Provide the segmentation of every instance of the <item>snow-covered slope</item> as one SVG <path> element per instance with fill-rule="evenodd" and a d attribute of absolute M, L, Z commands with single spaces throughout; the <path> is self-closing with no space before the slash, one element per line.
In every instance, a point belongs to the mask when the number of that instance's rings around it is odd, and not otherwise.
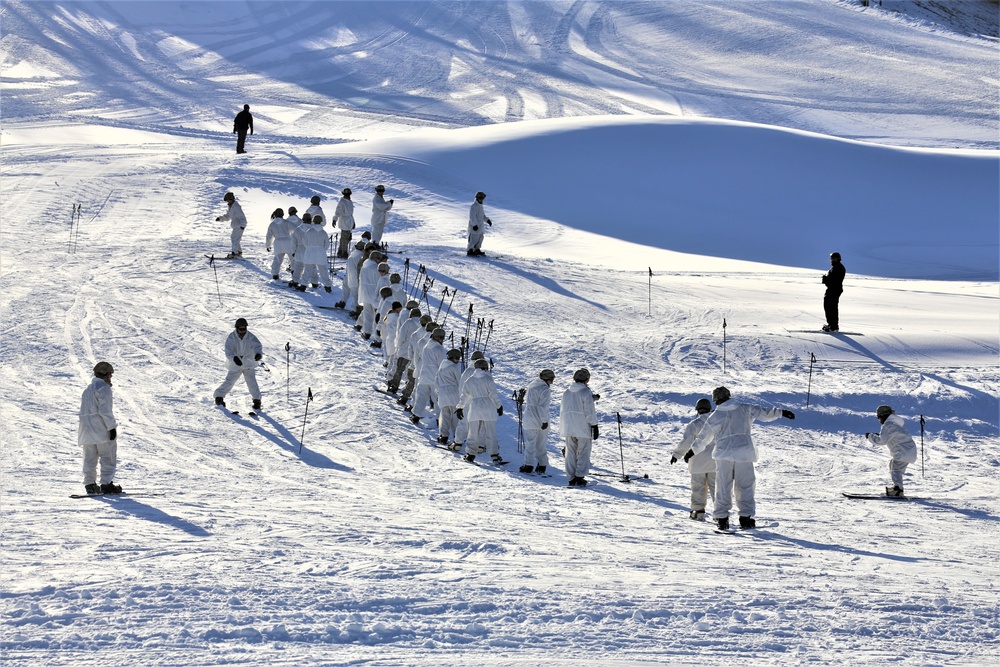
<path fill-rule="evenodd" d="M 996 108 L 981 77 L 995 67 L 995 45 L 847 3 L 4 3 L 0 333 L 2 580 L 0 647 L 5 665 L 67 665 L 97 659 L 113 665 L 904 664 L 993 664 L 1000 658 L 996 570 L 1000 473 L 996 151 L 901 149 L 844 140 L 868 136 L 910 146 L 995 147 Z M 396 201 L 386 236 L 394 269 L 425 267 L 433 282 L 425 304 L 457 340 L 480 319 L 506 412 L 498 426 L 507 468 L 473 467 L 433 444 L 378 387 L 382 361 L 331 306 L 340 291 L 297 293 L 272 280 L 263 236 L 269 212 L 321 194 L 330 213 L 340 188 L 351 186 L 364 230 L 371 189 L 381 181 Z M 757 425 L 759 534 L 720 535 L 688 518 L 687 473 L 668 461 L 697 400 L 724 383 L 741 399 L 793 409 L 797 420 Z M 546 367 L 556 370 L 555 402 L 579 366 L 591 368 L 601 423 L 591 487 L 567 489 L 557 437 L 549 437 L 552 478 L 520 475 L 513 393 Z M 75 432 L 79 396 L 99 358 L 114 363 L 122 485 L 167 496 L 69 500 L 81 487 Z M 224 369 L 222 342 L 241 315 L 265 344 L 264 410 L 258 418 L 232 419 L 210 405 Z M 862 442 L 880 403 L 893 404 L 922 448 L 903 504 L 843 500 L 841 490 L 876 490 L 887 482 L 886 454 Z M 821 335 L 821 272 L 835 243 L 850 271 L 841 309 L 845 335 Z M 250 218 L 243 262 L 207 262 L 227 249 L 228 227 L 215 222 L 225 190 L 235 191 Z M 463 253 L 468 204 L 477 189 L 488 191 L 488 258 L 472 260 Z M 521 100 L 548 100 L 545 112 L 496 115 L 535 122 L 491 126 L 487 101 L 515 83 Z M 621 114 L 629 101 L 696 99 L 703 119 Z M 233 156 L 228 119 L 246 99 L 260 112 L 248 155 Z M 845 54 L 893 47 L 887 70 L 844 68 Z M 673 51 L 649 48 L 667 33 L 683 46 L 683 69 Z M 282 60 L 274 43 L 292 37 L 298 51 Z M 250 399 L 239 385 L 228 404 L 245 411 Z M 408 75 L 379 85 L 390 64 Z M 938 87 L 929 59 L 951 84 Z M 570 66 L 587 71 L 566 86 Z"/>

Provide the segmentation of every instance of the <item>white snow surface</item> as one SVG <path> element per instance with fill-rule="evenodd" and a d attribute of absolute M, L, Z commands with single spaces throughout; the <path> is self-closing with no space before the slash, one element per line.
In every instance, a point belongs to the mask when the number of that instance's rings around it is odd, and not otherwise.
<path fill-rule="evenodd" d="M 990 665 L 999 662 L 1000 454 L 997 41 L 975 25 L 996 3 L 971 1 L 954 26 L 927 19 L 948 13 L 933 1 L 865 8 L 851 2 L 4 2 L 0 10 L 3 108 L 0 241 L 1 663 L 9 665 L 478 665 L 829 664 Z M 456 341 L 481 319 L 506 413 L 497 424 L 507 467 L 473 466 L 431 444 L 437 431 L 413 426 L 395 402 L 377 391 L 384 369 L 344 315 L 322 308 L 339 300 L 340 262 L 333 292 L 294 292 L 272 278 L 263 239 L 270 212 L 321 195 L 331 215 L 341 188 L 352 187 L 361 232 L 376 182 L 395 200 L 386 234 L 393 270 L 427 268 L 431 311 L 449 288 L 439 319 Z M 688 519 L 688 474 L 668 460 L 698 399 L 724 383 L 738 399 L 795 410 L 797 419 L 756 425 L 758 520 L 770 528 L 727 536 Z M 589 367 L 601 422 L 589 487 L 567 489 L 557 437 L 548 439 L 552 478 L 520 475 L 514 393 L 546 367 L 556 370 L 552 425 L 574 369 Z M 113 363 L 122 486 L 166 495 L 83 499 L 76 429 L 80 395 L 99 359 Z M 257 418 L 231 418 L 211 404 L 224 372 L 223 340 L 241 316 L 265 346 L 264 409 Z M 840 491 L 878 492 L 888 481 L 887 456 L 863 440 L 883 402 L 903 416 L 923 455 L 907 472 L 908 502 L 845 500 Z M 819 333 L 826 255 L 840 250 L 848 271 L 838 336 Z M 208 263 L 228 250 L 229 224 L 215 222 L 231 189 L 249 216 L 244 261 Z M 468 207 L 476 190 L 487 191 L 487 259 L 464 256 Z M 247 155 L 234 156 L 230 120 L 244 102 L 256 115 Z M 251 399 L 239 384 L 227 403 L 245 413 Z"/>

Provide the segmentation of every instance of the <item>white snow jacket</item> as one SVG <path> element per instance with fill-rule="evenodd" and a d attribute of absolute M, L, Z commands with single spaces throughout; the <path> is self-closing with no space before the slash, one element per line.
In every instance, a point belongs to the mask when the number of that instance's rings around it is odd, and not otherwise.
<path fill-rule="evenodd" d="M 424 328 L 418 326 L 410 336 L 407 342 L 407 357 L 412 361 L 415 378 L 419 367 L 422 352 L 424 347 L 429 340 L 429 332 Z"/>
<path fill-rule="evenodd" d="M 337 227 L 341 230 L 348 231 L 355 228 L 354 211 L 354 203 L 345 197 L 338 202 L 335 214 L 335 219 Z"/>
<path fill-rule="evenodd" d="M 889 450 L 892 460 L 909 463 L 914 463 L 917 459 L 917 450 L 915 442 L 906 431 L 903 419 L 896 414 L 891 414 L 882 425 L 880 433 L 876 434 L 869 434 L 867 439 L 873 444 L 886 446 Z"/>
<path fill-rule="evenodd" d="M 373 228 L 380 226 L 384 227 L 386 222 L 387 212 L 393 206 L 392 202 L 387 202 L 382 195 L 376 194 L 373 199 L 372 210 L 371 224 Z"/>
<path fill-rule="evenodd" d="M 593 433 L 591 427 L 598 424 L 594 399 L 592 393 L 587 385 L 581 382 L 574 382 L 574 384 L 564 392 L 561 403 L 560 416 L 560 435 L 566 437 L 593 438 Z"/>
<path fill-rule="evenodd" d="M 523 408 L 523 428 L 528 429 L 541 429 L 543 423 L 549 422 L 549 418 L 551 398 L 551 387 L 540 378 L 536 378 L 527 385 Z"/>
<path fill-rule="evenodd" d="M 383 341 L 383 349 L 386 357 L 390 358 L 395 357 L 397 353 L 396 342 L 397 324 L 400 313 L 389 311 L 382 319 L 379 325 L 380 329 L 380 334 Z"/>
<path fill-rule="evenodd" d="M 442 360 L 445 360 L 447 352 L 442 344 L 433 340 L 429 340 L 422 348 L 419 359 L 419 363 L 416 374 L 417 380 L 421 384 L 433 385 L 436 380 L 438 370 Z"/>
<path fill-rule="evenodd" d="M 232 229 L 241 228 L 245 228 L 247 225 L 247 220 L 238 201 L 233 201 L 227 212 L 219 217 L 220 221 L 229 221 Z"/>
<path fill-rule="evenodd" d="M 685 428 L 681 441 L 671 454 L 680 461 L 691 450 L 696 439 L 708 418 L 710 413 L 704 413 L 696 416 Z M 693 474 L 699 474 L 715 472 L 716 466 L 713 456 L 714 450 L 714 442 L 689 460 L 687 464 L 689 472 Z"/>
<path fill-rule="evenodd" d="M 313 227 L 312 223 L 308 224 L 302 223 L 293 231 L 291 235 L 294 247 L 295 261 L 302 263 L 305 251 L 305 235 L 307 231 Z"/>
<path fill-rule="evenodd" d="M 714 443 L 715 447 L 713 459 L 741 462 L 755 462 L 758 458 L 758 453 L 751 437 L 751 423 L 755 420 L 769 422 L 782 417 L 780 408 L 767 408 L 756 405 L 727 401 L 717 407 L 709 416 L 698 435 L 692 448 L 696 455 Z"/>
<path fill-rule="evenodd" d="M 78 445 L 98 444 L 110 441 L 109 430 L 117 428 L 117 422 L 113 412 L 113 396 L 112 387 L 102 379 L 95 376 L 82 394 L 79 416 Z"/>
<path fill-rule="evenodd" d="M 294 241 L 291 235 L 295 228 L 289 221 L 283 218 L 274 218 L 269 224 L 266 235 L 266 247 L 272 247 L 275 254 L 291 254 L 295 251 Z"/>
<path fill-rule="evenodd" d="M 409 344 L 411 337 L 414 333 L 420 327 L 419 318 L 413 317 L 408 317 L 399 328 L 396 339 L 396 346 L 397 356 L 407 359 L 412 361 L 411 352 Z"/>
<path fill-rule="evenodd" d="M 497 411 L 501 406 L 498 396 L 496 386 L 492 377 L 488 372 L 477 368 L 466 381 L 462 389 L 459 402 L 457 407 L 463 409 L 465 419 L 471 421 L 496 421 L 498 417 Z"/>
<path fill-rule="evenodd" d="M 225 351 L 227 359 L 227 368 L 230 370 L 236 370 L 242 368 L 254 368 L 256 363 L 255 358 L 256 354 L 262 354 L 262 345 L 255 335 L 247 331 L 242 339 L 235 330 L 230 333 L 225 342 Z M 239 356 L 242 362 L 242 366 L 236 364 L 232 359 Z"/>
<path fill-rule="evenodd" d="M 358 266 L 362 259 L 364 252 L 355 248 L 349 255 L 347 261 L 347 268 L 345 273 L 348 287 L 355 293 L 358 289 L 358 276 L 359 278 Z"/>
<path fill-rule="evenodd" d="M 290 233 L 299 227 L 302 225 L 302 220 L 297 214 L 291 214 L 287 216 L 286 220 L 289 224 Z"/>
<path fill-rule="evenodd" d="M 323 227 L 312 224 L 306 226 L 302 235 L 303 241 L 304 253 L 300 260 L 305 264 L 309 264 L 322 265 L 327 263 L 326 252 L 326 248 L 329 237 Z"/>
<path fill-rule="evenodd" d="M 474 233 L 484 233 L 488 218 L 485 214 L 483 205 L 476 200 L 470 207 L 470 215 L 468 227 L 468 234 L 471 235 Z M 478 227 L 478 230 L 473 230 L 473 227 Z"/>
<path fill-rule="evenodd" d="M 321 216 L 321 222 L 320 227 L 325 227 L 327 221 L 327 217 L 324 212 L 322 208 L 318 205 L 311 205 L 305 212 L 311 216 L 317 215 Z"/>
<path fill-rule="evenodd" d="M 441 407 L 456 407 L 461 396 L 459 388 L 461 378 L 460 373 L 460 367 L 458 363 L 453 362 L 446 357 L 440 364 L 437 371 L 436 381 L 438 396 L 438 402 Z"/>
<path fill-rule="evenodd" d="M 378 263 L 370 258 L 364 262 L 361 268 L 359 276 L 359 283 L 358 302 L 362 305 L 370 305 L 374 308 L 378 302 L 378 281 L 380 277 L 378 271 Z"/>

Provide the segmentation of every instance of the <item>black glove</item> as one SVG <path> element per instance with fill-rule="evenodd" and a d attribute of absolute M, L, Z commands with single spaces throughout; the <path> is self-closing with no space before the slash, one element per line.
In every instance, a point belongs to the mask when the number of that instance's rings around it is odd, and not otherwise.
<path fill-rule="evenodd" d="M 464 418 L 464 412 L 462 408 L 458 408 L 456 411 L 456 416 L 458 420 L 463 420 Z"/>
<path fill-rule="evenodd" d="M 380 322 L 381 317 L 381 313 L 376 313 L 375 318 L 375 322 L 376 324 Z"/>
<path fill-rule="evenodd" d="M 498 416 L 502 416 L 503 414 L 503 407 L 501 406 L 497 408 L 497 412 Z"/>
<path fill-rule="evenodd" d="M 117 428 L 113 428 L 109 430 L 109 440 L 114 441 L 116 440 L 117 436 Z"/>
<path fill-rule="evenodd" d="M 486 221 L 489 226 L 492 226 L 492 221 L 488 218 L 487 217 Z"/>
<path fill-rule="evenodd" d="M 794 420 L 795 419 L 795 415 L 792 411 L 783 409 L 781 412 L 782 416 L 782 417 L 786 418 L 790 420 Z"/>
<path fill-rule="evenodd" d="M 222 217 L 220 216 L 215 219 L 217 221 L 221 221 L 222 219 Z"/>
<path fill-rule="evenodd" d="M 242 361 L 240 357 L 238 356 L 234 356 L 233 359 L 234 363 L 238 366 L 243 366 Z"/>
<path fill-rule="evenodd" d="M 671 465 L 676 463 L 678 459 L 677 460 L 676 456 L 672 456 L 670 460 L 670 463 Z"/>
<path fill-rule="evenodd" d="M 270 247 L 266 247 L 266 251 L 270 252 L 273 249 Z"/>
<path fill-rule="evenodd" d="M 695 454 L 693 450 L 694 449 L 690 450 L 684 455 L 683 459 L 685 463 L 689 462 L 691 458 L 695 455 Z"/>
<path fill-rule="evenodd" d="M 255 361 L 260 361 L 262 358 L 262 354 L 259 353 L 254 355 L 256 356 L 254 357 Z"/>
<path fill-rule="evenodd" d="M 871 434 L 869 433 L 871 432 L 866 432 L 865 434 L 865 438 L 868 439 Z"/>
<path fill-rule="evenodd" d="M 541 429 L 543 430 L 547 430 L 548 428 L 548 423 L 546 422 L 541 425 Z"/>
<path fill-rule="evenodd" d="M 478 225 L 474 225 L 472 229 L 474 230 L 472 231 L 477 231 L 479 230 L 479 226 Z"/>
<path fill-rule="evenodd" d="M 598 439 L 599 435 L 599 428 L 597 424 L 591 426 L 592 434 L 592 436 L 594 440 Z"/>

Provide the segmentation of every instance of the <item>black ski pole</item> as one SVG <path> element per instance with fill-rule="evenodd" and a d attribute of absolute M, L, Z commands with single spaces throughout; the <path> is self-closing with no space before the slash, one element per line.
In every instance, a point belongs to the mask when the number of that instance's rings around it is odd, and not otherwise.
<path fill-rule="evenodd" d="M 333 234 L 328 237 L 328 268 L 330 275 L 336 275 L 335 261 L 336 255 L 334 239 Z"/>
<path fill-rule="evenodd" d="M 408 276 L 410 265 L 410 260 L 407 256 L 404 261 L 404 272 L 402 280 L 402 284 L 405 286 L 408 285 Z"/>
<path fill-rule="evenodd" d="M 651 316 L 651 280 L 653 276 L 653 271 L 652 273 L 651 267 L 648 267 L 649 274 L 648 283 L 648 316 Z"/>
<path fill-rule="evenodd" d="M 473 345 L 473 350 L 478 350 L 480 341 L 482 336 L 482 332 L 485 324 L 485 318 L 477 318 L 477 321 L 475 339 Z"/>
<path fill-rule="evenodd" d="M 726 350 L 727 344 L 726 331 L 727 325 L 726 320 L 724 317 L 723 326 L 723 339 L 724 347 L 723 368 L 723 372 L 726 373 Z"/>
<path fill-rule="evenodd" d="M 466 328 L 464 337 L 462 338 L 463 348 L 463 371 L 468 367 L 468 354 L 471 323 L 473 316 L 473 304 L 470 302 L 467 318 Z"/>
<path fill-rule="evenodd" d="M 303 423 L 302 432 L 300 438 L 300 443 L 298 453 L 301 454 L 306 426 L 306 423 L 308 415 L 309 404 L 313 399 L 313 395 L 310 388 L 308 388 L 307 400 Z"/>
<path fill-rule="evenodd" d="M 448 287 L 444 287 L 443 294 L 439 303 L 438 308 L 434 317 L 434 321 L 437 321 L 438 317 L 440 314 L 444 304 L 444 298 L 448 296 L 448 291 L 449 293 Z"/>
<path fill-rule="evenodd" d="M 493 329 L 493 324 L 494 320 L 491 319 L 488 324 L 488 328 L 487 333 L 484 344 L 482 350 L 485 354 Z"/>
<path fill-rule="evenodd" d="M 290 398 L 289 379 L 290 375 L 289 371 L 290 367 L 290 342 L 286 342 L 285 348 L 286 354 L 286 403 L 290 403 Z"/>
<path fill-rule="evenodd" d="M 515 402 L 518 418 L 518 433 L 517 444 L 519 453 L 523 453 L 525 448 L 525 441 L 523 427 L 523 408 L 526 391 L 525 387 L 514 391 L 512 397 Z"/>
<path fill-rule="evenodd" d="M 210 265 L 213 269 L 215 277 L 215 281 L 217 286 L 217 290 L 220 306 L 223 305 L 223 301 L 221 297 L 221 289 L 220 289 L 216 265 L 215 267 L 215 262 L 214 253 L 210 254 L 212 255 L 206 256 L 209 260 Z"/>
<path fill-rule="evenodd" d="M 442 322 L 442 327 L 444 327 L 444 323 L 446 322 L 450 312 L 457 290 L 458 289 L 453 289 L 451 292 L 451 298 L 449 301 L 447 309 L 446 309 L 444 318 Z"/>
<path fill-rule="evenodd" d="M 921 413 L 920 418 L 921 440 L 921 473 L 922 479 L 924 476 L 924 443 L 925 421 L 924 417 Z"/>
<path fill-rule="evenodd" d="M 620 413 L 616 412 L 620 450 L 622 473 L 621 481 L 625 483 L 631 482 L 630 477 L 625 473 L 624 460 L 621 426 L 622 422 Z"/>
<path fill-rule="evenodd" d="M 810 356 L 810 361 L 808 381 L 807 388 L 807 396 L 806 407 L 809 407 L 811 392 L 811 380 L 813 372 L 813 366 L 816 360 L 815 356 L 811 351 Z"/>

